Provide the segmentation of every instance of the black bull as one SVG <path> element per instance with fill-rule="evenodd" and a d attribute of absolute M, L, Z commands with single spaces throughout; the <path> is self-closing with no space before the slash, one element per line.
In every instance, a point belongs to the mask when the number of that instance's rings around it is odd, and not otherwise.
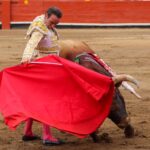
<path fill-rule="evenodd" d="M 134 136 L 134 129 L 130 123 L 130 122 L 126 109 L 124 98 L 120 92 L 119 87 L 119 85 L 116 85 L 114 94 L 113 101 L 110 112 L 108 116 L 108 118 L 112 120 L 118 127 L 124 130 L 124 133 L 126 137 L 130 138 Z M 112 75 L 99 63 L 94 59 L 92 55 L 85 53 L 83 53 L 76 57 L 75 60 L 81 65 L 85 67 L 95 71 L 99 73 L 107 76 L 112 77 Z M 98 138 L 97 132 L 95 132 L 90 135 L 95 143 L 99 141 L 99 136 Z"/>

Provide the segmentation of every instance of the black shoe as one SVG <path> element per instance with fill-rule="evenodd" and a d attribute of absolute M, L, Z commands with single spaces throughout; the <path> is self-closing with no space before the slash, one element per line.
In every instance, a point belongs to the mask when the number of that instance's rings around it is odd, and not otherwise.
<path fill-rule="evenodd" d="M 28 141 L 39 140 L 42 139 L 38 136 L 34 135 L 35 136 L 30 136 L 24 135 L 22 138 L 23 141 Z"/>
<path fill-rule="evenodd" d="M 50 146 L 55 146 L 64 144 L 66 142 L 61 141 L 63 140 L 58 139 L 57 141 L 43 140 L 43 145 Z"/>

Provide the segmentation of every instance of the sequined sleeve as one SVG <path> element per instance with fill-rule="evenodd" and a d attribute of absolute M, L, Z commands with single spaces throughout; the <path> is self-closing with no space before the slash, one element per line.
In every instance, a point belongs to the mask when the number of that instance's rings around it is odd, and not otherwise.
<path fill-rule="evenodd" d="M 33 32 L 24 50 L 21 62 L 29 61 L 33 59 L 33 57 L 34 51 L 40 41 L 43 37 L 44 35 L 40 32 L 37 31 Z"/>

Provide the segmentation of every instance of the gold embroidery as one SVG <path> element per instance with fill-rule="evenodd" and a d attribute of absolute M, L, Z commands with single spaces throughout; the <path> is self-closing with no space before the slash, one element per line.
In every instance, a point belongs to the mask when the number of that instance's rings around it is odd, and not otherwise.
<path fill-rule="evenodd" d="M 47 32 L 49 31 L 45 24 L 41 21 L 36 21 L 31 24 L 31 29 L 35 27 L 37 27 L 42 30 L 42 31 Z"/>
<path fill-rule="evenodd" d="M 33 31 L 37 30 L 46 35 L 48 35 L 46 34 L 50 31 L 49 30 L 45 24 L 44 23 L 44 17 L 42 14 L 40 17 L 39 15 L 36 19 L 35 17 L 35 21 L 34 19 L 33 21 L 29 27 L 28 31 L 27 32 L 27 36 L 30 36 L 31 35 Z"/>

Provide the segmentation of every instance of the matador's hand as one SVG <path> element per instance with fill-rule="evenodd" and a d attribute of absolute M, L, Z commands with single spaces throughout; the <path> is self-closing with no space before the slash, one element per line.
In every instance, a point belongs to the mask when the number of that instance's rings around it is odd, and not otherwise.
<path fill-rule="evenodd" d="M 24 58 L 21 60 L 21 64 L 23 64 L 23 66 L 27 66 L 31 61 L 32 60 L 28 58 Z"/>

